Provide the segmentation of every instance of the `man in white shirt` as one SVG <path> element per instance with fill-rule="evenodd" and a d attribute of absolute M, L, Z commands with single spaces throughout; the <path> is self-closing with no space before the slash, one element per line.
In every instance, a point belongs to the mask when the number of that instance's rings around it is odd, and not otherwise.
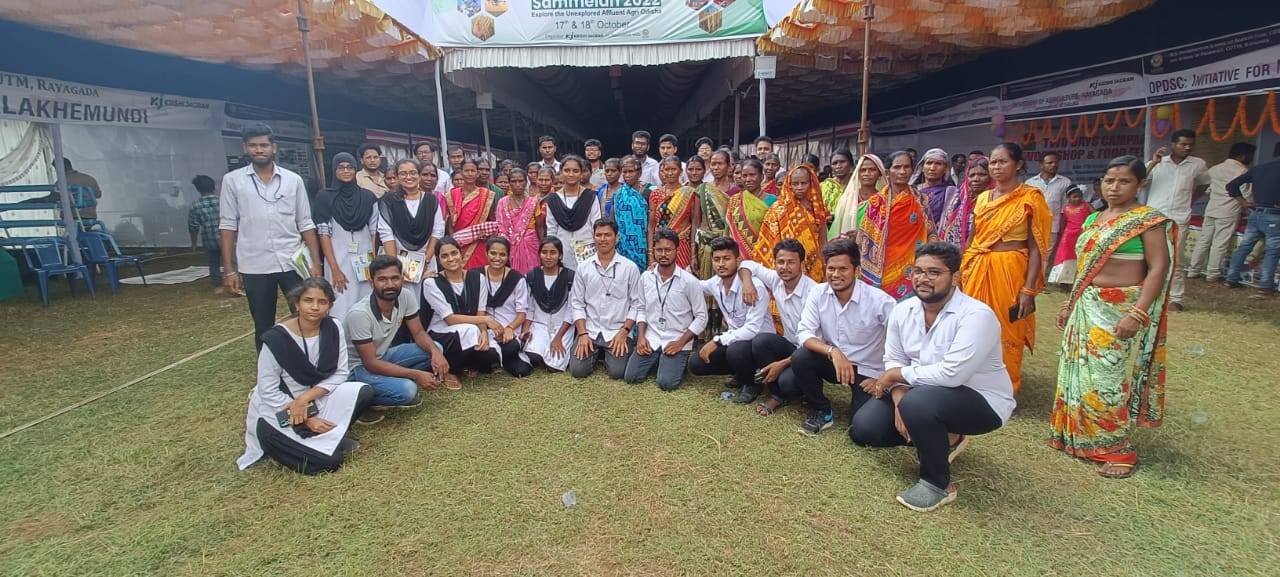
<path fill-rule="evenodd" d="M 677 137 L 672 134 L 664 134 L 659 137 L 658 146 L 659 155 L 658 162 L 670 156 L 676 157 L 679 161 L 678 142 Z M 681 184 L 687 182 L 686 170 L 688 165 L 682 160 L 680 162 L 681 167 L 680 180 Z"/>
<path fill-rule="evenodd" d="M 435 158 L 435 151 L 430 143 L 423 141 L 415 144 L 414 149 L 414 154 L 418 161 L 423 164 L 430 163 L 434 170 L 437 178 L 434 185 L 430 190 L 439 195 L 448 192 L 450 179 L 448 173 L 438 167 Z"/>
<path fill-rule="evenodd" d="M 768 290 L 780 317 L 783 330 L 783 335 L 768 333 L 756 335 L 752 340 L 751 352 L 753 369 L 757 372 L 755 382 L 744 384 L 744 390 L 750 386 L 757 395 L 763 387 L 775 382 L 791 364 L 792 355 L 801 344 L 798 331 L 802 313 L 809 295 L 818 284 L 806 275 L 803 269 L 807 251 L 800 242 L 794 239 L 782 239 L 773 248 L 775 272 L 753 261 L 743 261 L 741 265 L 744 281 L 757 277 Z M 776 391 L 771 397 L 755 407 L 760 416 L 767 416 L 790 401 Z"/>
<path fill-rule="evenodd" d="M 1041 156 L 1040 165 L 1040 172 L 1035 176 L 1027 180 L 1026 184 L 1035 187 L 1041 191 L 1050 209 L 1052 226 L 1052 247 L 1057 245 L 1056 239 L 1060 231 L 1062 212 L 1065 202 L 1067 189 L 1071 186 L 1071 180 L 1058 173 L 1059 157 L 1056 152 L 1046 152 Z"/>
<path fill-rule="evenodd" d="M 857 445 L 879 447 L 915 445 L 920 465 L 920 479 L 914 486 L 897 494 L 897 501 L 914 511 L 929 512 L 956 499 L 957 490 L 950 478 L 950 464 L 968 444 L 969 436 L 988 433 L 1004 425 L 1016 405 L 1010 379 L 1003 363 L 999 321 L 989 306 L 959 291 L 954 281 L 962 260 L 959 247 L 943 242 L 931 242 L 917 249 L 912 275 L 916 296 L 897 304 L 889 316 L 884 357 L 885 370 L 878 379 L 862 382 L 864 391 L 875 398 L 864 403 L 854 416 L 849 436 Z"/>
<path fill-rule="evenodd" d="M 631 331 L 643 306 L 639 283 L 640 271 L 634 263 L 616 252 L 617 226 L 612 220 L 600 219 L 593 224 L 593 236 L 597 253 L 579 264 L 572 289 L 570 302 L 575 329 L 576 343 L 569 362 L 569 371 L 576 378 L 585 378 L 595 370 L 597 359 L 603 354 L 606 372 L 614 380 L 624 378 L 632 344 Z"/>
<path fill-rule="evenodd" d="M 804 432 L 815 435 L 830 427 L 834 422 L 832 404 L 823 392 L 823 382 L 830 382 L 852 387 L 853 393 L 850 416 L 869 398 L 858 384 L 879 376 L 883 370 L 885 326 L 895 302 L 888 294 L 860 280 L 860 255 L 857 243 L 840 237 L 822 248 L 827 282 L 816 286 L 805 303 L 797 330 L 800 346 L 793 355 L 790 368 L 779 378 L 778 393 L 786 402 L 801 396 L 808 404 L 811 413 L 801 425 Z"/>
<path fill-rule="evenodd" d="M 634 156 L 638 159 L 642 160 L 640 181 L 657 187 L 660 183 L 659 172 L 659 161 L 649 156 L 648 153 L 650 146 L 651 136 L 649 132 L 643 130 L 639 130 L 632 133 L 631 149 Z"/>
<path fill-rule="evenodd" d="M 598 140 L 593 138 L 585 140 L 584 147 L 584 155 L 590 166 L 590 171 L 589 182 L 592 190 L 597 190 L 600 186 L 606 182 L 604 165 L 604 161 L 602 157 L 602 143 Z"/>
<path fill-rule="evenodd" d="M 658 267 L 643 272 L 640 277 L 639 286 L 641 308 L 637 315 L 638 327 L 636 346 L 627 363 L 623 381 L 634 384 L 643 381 L 656 369 L 658 387 L 665 391 L 676 390 L 680 385 L 692 351 L 692 341 L 707 325 L 706 301 L 699 280 L 686 270 L 675 265 L 675 256 L 679 241 L 678 235 L 670 229 L 662 228 L 655 232 L 652 247 L 652 256 Z"/>
<path fill-rule="evenodd" d="M 741 264 L 740 251 L 736 242 L 729 237 L 718 237 L 711 242 L 712 260 L 715 277 L 701 281 L 704 294 L 715 299 L 728 329 L 708 341 L 690 361 L 689 371 L 695 375 L 734 375 L 734 383 L 743 388 L 733 401 L 740 404 L 752 403 L 760 390 L 754 384 L 754 369 L 751 353 L 752 339 L 759 334 L 776 332 L 769 313 L 769 298 L 755 298 L 753 304 L 747 304 L 739 271 Z M 751 282 L 755 295 L 765 295 L 765 287 L 759 279 L 752 277 Z"/>
<path fill-rule="evenodd" d="M 560 171 L 561 165 L 560 161 L 556 159 L 557 147 L 554 138 L 548 135 L 544 135 L 539 138 L 539 153 L 541 158 L 539 163 L 540 167 L 551 168 L 558 174 Z"/>
<path fill-rule="evenodd" d="M 274 161 L 277 150 L 271 129 L 267 125 L 259 124 L 244 130 L 243 139 L 245 153 L 250 157 L 251 164 L 223 176 L 219 204 L 220 245 L 225 287 L 234 294 L 245 294 L 255 327 L 255 345 L 261 350 L 261 335 L 275 324 L 277 291 L 286 294 L 302 281 L 292 260 L 305 244 L 310 276 L 322 276 L 319 242 L 311 216 L 310 202 L 300 175 L 276 165 Z"/>
<path fill-rule="evenodd" d="M 1209 197 L 1196 243 L 1187 267 L 1186 278 L 1200 277 L 1199 269 L 1203 268 L 1206 279 L 1212 282 L 1221 280 L 1223 263 L 1229 256 L 1230 243 L 1236 232 L 1240 214 L 1246 199 L 1237 199 L 1230 196 L 1226 187 L 1228 183 L 1247 172 L 1256 151 L 1256 146 L 1243 142 L 1237 142 L 1230 147 L 1228 159 L 1208 170 L 1209 183 Z"/>
<path fill-rule="evenodd" d="M 1195 198 L 1205 191 L 1209 183 L 1206 164 L 1202 159 L 1191 155 L 1196 139 L 1195 131 L 1181 128 L 1172 134 L 1171 147 L 1160 147 L 1147 164 L 1148 176 L 1146 187 L 1140 198 L 1144 203 L 1158 210 L 1176 223 L 1180 230 L 1186 230 L 1191 214 L 1191 207 Z M 1169 298 L 1170 310 L 1184 311 L 1183 300 L 1186 270 L 1178 266 L 1173 272 Z M 1178 235 L 1174 253 L 1176 262 L 1182 262 L 1184 235 Z"/>

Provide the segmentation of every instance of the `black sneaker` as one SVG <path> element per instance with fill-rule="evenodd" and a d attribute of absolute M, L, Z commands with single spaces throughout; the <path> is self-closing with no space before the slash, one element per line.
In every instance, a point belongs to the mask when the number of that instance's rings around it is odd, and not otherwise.
<path fill-rule="evenodd" d="M 423 398 L 421 394 L 417 394 L 413 400 L 406 404 L 402 405 L 371 405 L 370 408 L 375 411 L 403 410 L 412 409 L 423 405 Z"/>
<path fill-rule="evenodd" d="M 361 425 L 371 425 L 376 424 L 384 420 L 385 416 L 382 412 L 376 411 L 371 408 L 363 411 L 356 420 L 355 423 Z"/>
<path fill-rule="evenodd" d="M 352 438 L 345 437 L 340 440 L 337 447 L 338 451 L 344 458 L 357 451 L 360 449 L 360 444 Z"/>
<path fill-rule="evenodd" d="M 760 388 L 755 385 L 748 385 L 742 387 L 738 393 L 733 399 L 734 404 L 749 404 L 755 401 L 760 393 Z"/>
<path fill-rule="evenodd" d="M 801 427 L 804 432 L 811 435 L 816 435 L 829 428 L 833 425 L 833 413 L 829 411 L 812 411 L 802 424 Z"/>

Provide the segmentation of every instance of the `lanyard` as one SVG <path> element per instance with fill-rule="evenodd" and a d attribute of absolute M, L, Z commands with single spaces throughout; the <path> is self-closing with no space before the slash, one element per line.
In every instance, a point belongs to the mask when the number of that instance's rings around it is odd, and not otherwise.
<path fill-rule="evenodd" d="M 661 286 L 659 282 L 659 273 L 655 272 L 654 277 L 655 291 L 655 295 L 660 305 L 659 316 L 659 329 L 665 329 L 666 320 L 665 313 L 665 304 L 669 299 L 669 295 L 676 281 L 675 274 L 668 282 L 665 296 L 661 290 Z"/>
<path fill-rule="evenodd" d="M 283 199 L 285 197 L 279 194 L 282 186 L 283 179 L 276 182 L 275 194 L 272 194 L 273 198 L 269 199 L 263 195 L 263 189 L 258 184 L 258 178 L 256 172 L 251 171 L 250 176 L 251 183 L 252 183 L 258 196 L 266 203 L 273 204 Z M 270 192 L 269 183 L 266 191 Z M 272 180 L 274 180 L 274 176 L 273 174 Z"/>

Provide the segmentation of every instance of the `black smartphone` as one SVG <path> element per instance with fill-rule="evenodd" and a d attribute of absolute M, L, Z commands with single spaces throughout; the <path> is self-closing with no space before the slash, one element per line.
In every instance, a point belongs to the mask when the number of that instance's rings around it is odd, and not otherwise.
<path fill-rule="evenodd" d="M 1022 318 L 1018 316 L 1020 306 L 1016 301 L 1009 310 L 1008 315 L 1010 322 L 1015 322 Z M 1029 314 L 1035 312 L 1035 303 L 1033 300 Z"/>
<path fill-rule="evenodd" d="M 289 419 L 288 410 L 284 409 L 276 413 L 278 424 L 282 429 L 290 426 Z M 309 418 L 318 415 L 318 407 L 314 401 L 308 404 L 306 416 Z"/>

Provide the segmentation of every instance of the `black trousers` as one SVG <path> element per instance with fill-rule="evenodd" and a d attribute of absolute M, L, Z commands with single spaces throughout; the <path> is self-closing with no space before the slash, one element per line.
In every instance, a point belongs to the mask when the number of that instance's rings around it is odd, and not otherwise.
<path fill-rule="evenodd" d="M 739 385 L 753 386 L 755 369 L 752 364 L 751 341 L 737 341 L 727 346 L 719 346 L 710 356 L 710 362 L 704 362 L 696 349 L 690 359 L 689 366 L 689 372 L 694 375 L 721 375 L 732 374 Z"/>
<path fill-rule="evenodd" d="M 802 398 L 813 410 L 829 412 L 833 409 L 823 390 L 824 382 L 838 382 L 833 362 L 827 356 L 799 347 L 792 356 L 792 365 L 780 376 L 777 389 L 779 397 L 788 400 Z M 852 404 L 850 410 L 851 415 L 855 412 L 871 397 L 861 389 L 860 383 L 867 377 L 857 373 L 852 389 Z"/>
<path fill-rule="evenodd" d="M 276 323 L 277 291 L 282 294 L 286 294 L 303 281 L 295 271 L 261 274 L 241 274 L 242 286 L 254 324 L 255 332 L 255 346 L 259 351 L 262 346 L 261 335 Z M 290 306 L 291 312 L 297 312 Z"/>
<path fill-rule="evenodd" d="M 518 378 L 523 378 L 529 376 L 532 372 L 533 368 L 531 364 L 525 361 L 520 358 L 521 348 L 520 342 L 517 338 L 500 345 L 503 368 L 511 375 Z"/>
<path fill-rule="evenodd" d="M 461 375 L 466 369 L 470 369 L 487 374 L 492 372 L 494 366 L 499 363 L 499 356 L 497 350 L 480 351 L 474 348 L 463 350 L 461 346 L 459 336 L 453 332 L 438 332 L 428 331 L 429 336 L 442 347 L 444 355 L 450 366 L 449 372 L 454 375 Z"/>
<path fill-rule="evenodd" d="M 796 349 L 795 345 L 782 336 L 775 334 L 760 334 L 752 339 L 751 346 L 752 362 L 754 370 L 758 371 L 768 365 L 792 356 Z M 771 385 L 775 395 L 781 397 L 777 392 L 779 384 L 775 382 Z"/>
<path fill-rule="evenodd" d="M 341 450 L 335 450 L 334 455 L 326 455 L 297 442 L 283 433 L 279 427 L 265 418 L 259 418 L 256 428 L 256 435 L 265 456 L 298 473 L 309 475 L 335 471 L 341 466 L 344 456 Z M 355 420 L 373 399 L 373 388 L 365 384 L 360 389 L 348 429 L 352 426 Z"/>
<path fill-rule="evenodd" d="M 899 402 L 898 409 L 918 454 L 921 478 L 939 488 L 944 489 L 950 484 L 950 465 L 947 459 L 950 447 L 948 432 L 963 435 L 976 435 L 988 433 L 1000 427 L 1002 422 L 979 393 L 968 387 L 917 386 L 908 390 Z M 849 435 L 856 444 L 875 447 L 892 447 L 907 444 L 894 425 L 894 404 L 887 393 L 881 399 L 870 399 L 855 413 Z"/>

